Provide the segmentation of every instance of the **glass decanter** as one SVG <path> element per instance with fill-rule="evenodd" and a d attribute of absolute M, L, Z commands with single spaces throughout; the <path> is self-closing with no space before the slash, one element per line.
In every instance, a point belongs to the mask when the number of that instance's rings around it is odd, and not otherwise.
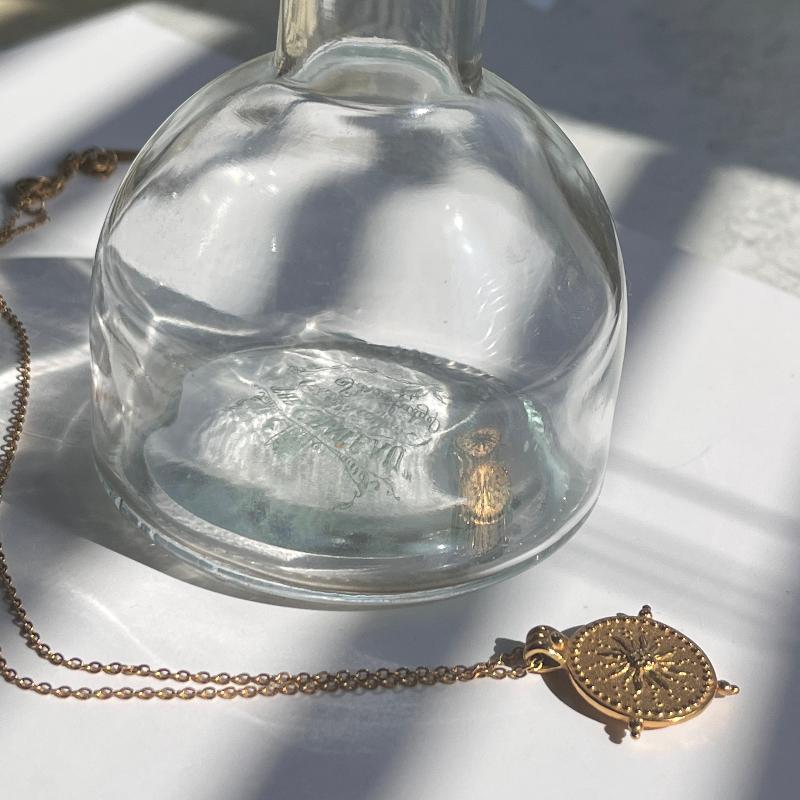
<path fill-rule="evenodd" d="M 536 561 L 575 531 L 596 502 L 604 473 L 625 337 L 625 285 L 614 227 L 600 190 L 574 148 L 546 113 L 482 65 L 480 43 L 486 0 L 282 0 L 277 50 L 222 75 L 188 100 L 156 132 L 132 166 L 110 210 L 96 254 L 91 325 L 94 447 L 101 477 L 118 504 L 153 540 L 210 572 L 270 592 L 315 599 L 383 602 L 445 596 L 486 584 Z"/>

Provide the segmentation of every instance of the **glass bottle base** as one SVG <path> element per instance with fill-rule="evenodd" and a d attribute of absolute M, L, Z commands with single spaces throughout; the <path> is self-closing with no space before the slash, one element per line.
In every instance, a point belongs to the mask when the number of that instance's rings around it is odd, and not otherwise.
<path fill-rule="evenodd" d="M 123 516 L 131 520 L 150 541 L 190 565 L 222 581 L 262 596 L 265 601 L 277 597 L 299 602 L 343 606 L 380 606 L 413 604 L 445 599 L 481 589 L 513 576 L 545 559 L 571 538 L 590 516 L 599 496 L 599 489 L 582 510 L 557 533 L 513 562 L 506 562 L 478 577 L 472 577 L 428 588 L 387 591 L 350 591 L 340 588 L 315 588 L 310 584 L 293 583 L 278 579 L 260 571 L 254 563 L 249 567 L 208 550 L 193 537 L 189 540 L 169 534 L 152 526 L 125 500 L 114 486 L 114 478 L 107 475 L 101 465 L 96 463 L 98 474 L 102 484 L 115 506 Z M 308 579 L 316 580 L 312 574 Z"/>
<path fill-rule="evenodd" d="M 575 529 L 596 499 L 595 487 L 568 461 L 532 396 L 476 369 L 414 351 L 334 338 L 313 343 L 251 348 L 222 354 L 194 365 L 175 388 L 176 401 L 164 423 L 121 450 L 109 464 L 97 459 L 102 479 L 119 508 L 131 515 L 150 539 L 207 572 L 266 593 L 317 601 L 357 603 L 409 602 L 447 596 L 482 586 L 541 558 Z"/>

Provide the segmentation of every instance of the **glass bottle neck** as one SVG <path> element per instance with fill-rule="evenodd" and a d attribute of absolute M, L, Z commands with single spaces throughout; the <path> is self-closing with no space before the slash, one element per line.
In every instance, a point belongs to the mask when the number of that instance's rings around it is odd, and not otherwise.
<path fill-rule="evenodd" d="M 281 0 L 276 57 L 280 74 L 286 75 L 295 72 L 320 48 L 348 40 L 375 40 L 409 47 L 431 54 L 449 67 L 467 91 L 474 92 L 481 80 L 481 37 L 485 16 L 486 0 Z"/>

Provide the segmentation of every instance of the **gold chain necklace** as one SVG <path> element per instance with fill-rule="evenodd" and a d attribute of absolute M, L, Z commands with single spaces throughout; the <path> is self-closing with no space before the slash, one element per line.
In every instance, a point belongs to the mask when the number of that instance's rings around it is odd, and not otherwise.
<path fill-rule="evenodd" d="M 613 719 L 626 721 L 633 738 L 638 738 L 644 728 L 661 727 L 688 720 L 703 711 L 715 696 L 738 694 L 738 686 L 717 679 L 711 663 L 701 649 L 684 634 L 654 619 L 648 605 L 635 616 L 619 615 L 591 622 L 570 637 L 546 625 L 530 630 L 525 645 L 470 666 L 463 665 L 308 673 L 215 673 L 91 660 L 64 656 L 41 640 L 13 583 L 4 549 L 0 542 L 0 581 L 13 619 L 28 647 L 51 665 L 85 673 L 145 678 L 172 685 L 133 687 L 54 686 L 20 674 L 8 664 L 0 648 L 0 675 L 17 688 L 64 699 L 211 700 L 409 687 L 466 682 L 481 678 L 514 679 L 564 668 L 577 692 L 592 706 Z M 133 160 L 134 151 L 91 148 L 81 153 L 71 153 L 61 162 L 55 175 L 23 179 L 16 184 L 16 197 L 9 219 L 0 229 L 0 246 L 48 221 L 46 202 L 62 192 L 67 181 L 78 172 L 103 178 L 113 173 L 119 162 Z M 29 339 L 23 324 L 0 293 L 0 314 L 16 336 L 17 361 L 14 397 L 0 452 L 0 499 L 16 455 L 29 402 L 31 366 Z"/>

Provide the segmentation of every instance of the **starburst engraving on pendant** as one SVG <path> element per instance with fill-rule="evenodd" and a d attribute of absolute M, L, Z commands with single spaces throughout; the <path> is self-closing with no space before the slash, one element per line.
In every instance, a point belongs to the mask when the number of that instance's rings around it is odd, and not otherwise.
<path fill-rule="evenodd" d="M 642 631 L 637 635 L 614 634 L 610 637 L 615 645 L 599 651 L 597 655 L 604 659 L 604 665 L 608 671 L 606 678 L 613 679 L 622 678 L 624 687 L 636 696 L 640 695 L 646 686 L 663 691 L 672 696 L 673 683 L 686 677 L 687 673 L 681 669 L 675 658 L 675 651 L 667 645 L 663 646 L 657 637 L 653 637 Z"/>

